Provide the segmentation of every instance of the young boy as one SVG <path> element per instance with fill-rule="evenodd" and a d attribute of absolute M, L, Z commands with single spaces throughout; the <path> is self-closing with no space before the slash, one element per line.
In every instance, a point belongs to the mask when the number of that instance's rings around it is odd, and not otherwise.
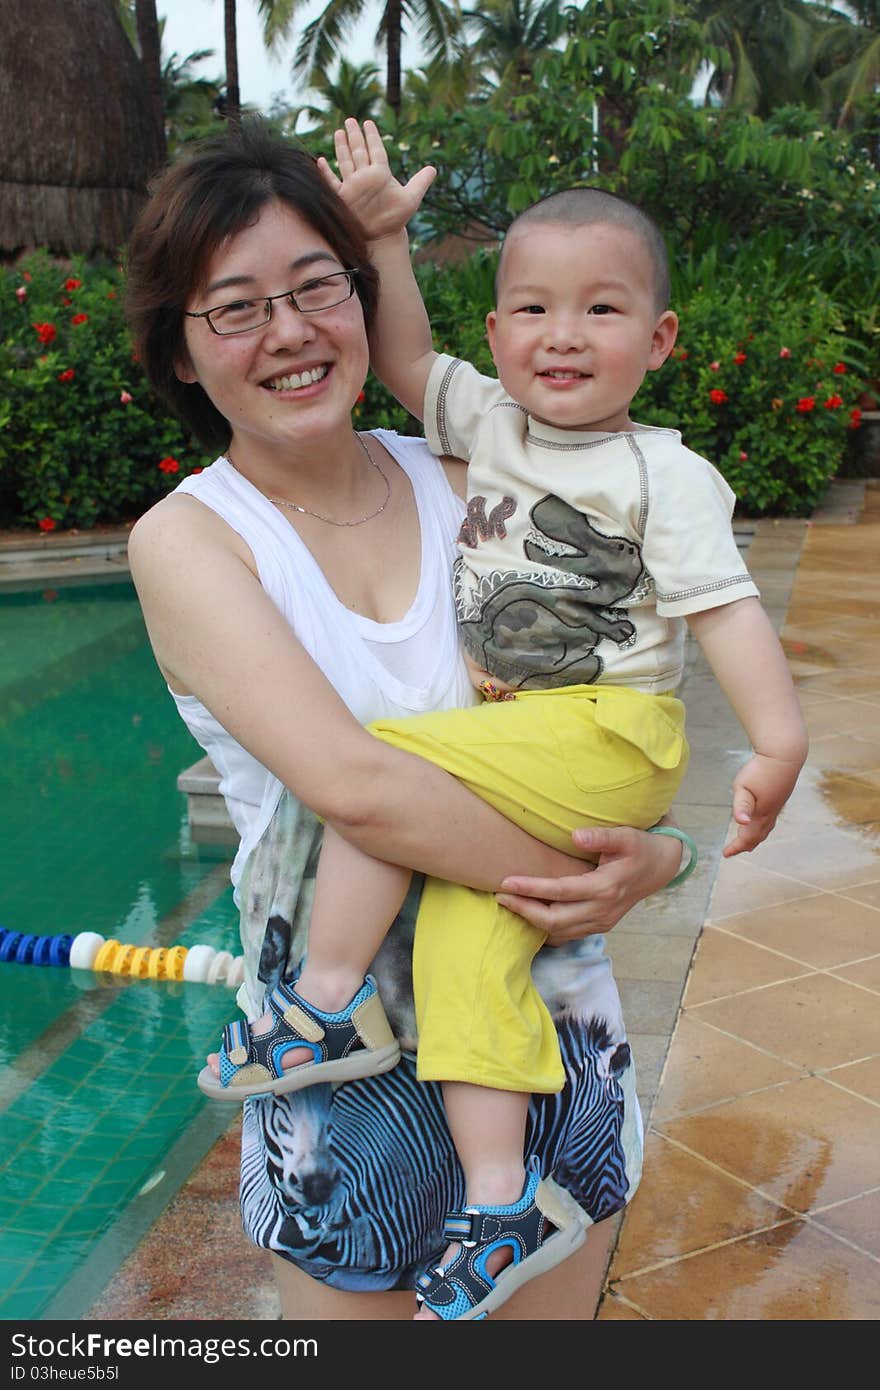
<path fill-rule="evenodd" d="M 725 854 L 753 848 L 769 834 L 807 755 L 804 727 L 783 653 L 731 536 L 732 492 L 711 465 L 684 447 L 677 432 L 635 425 L 628 409 L 647 371 L 660 368 L 676 342 L 665 249 L 655 225 L 634 205 L 595 189 L 570 189 L 539 202 L 515 219 L 504 240 L 487 331 L 499 381 L 433 350 L 430 327 L 411 268 L 406 228 L 434 174 L 425 169 L 403 188 L 391 174 L 384 145 L 374 124 L 348 121 L 335 140 L 342 181 L 323 170 L 364 223 L 383 289 L 370 349 L 375 372 L 424 426 L 434 452 L 468 458 L 468 500 L 454 576 L 456 605 L 470 674 L 487 701 L 480 707 L 370 726 L 374 733 L 443 766 L 540 838 L 566 849 L 572 828 L 586 822 L 653 827 L 668 808 L 688 764 L 681 703 L 672 694 L 682 675 L 685 618 L 756 750 L 734 781 L 733 810 L 740 829 Z M 568 1194 L 523 1165 L 528 1095 L 562 1086 L 555 1031 L 529 975 L 542 936 L 509 914 L 487 940 L 443 901 L 447 885 L 431 882 L 422 898 L 414 959 L 421 1079 L 442 1081 L 449 1126 L 465 1175 L 468 1209 L 447 1218 L 446 1235 L 463 1239 L 419 1285 L 424 1317 L 482 1318 L 522 1283 L 568 1256 L 584 1237 Z M 369 860 L 328 830 L 322 851 L 306 961 L 295 987 L 247 1035 L 242 1024 L 226 1043 L 222 1087 L 203 1071 L 202 1089 L 225 1100 L 364 1074 L 374 1048 L 377 1072 L 390 1064 L 386 1039 L 357 1028 L 357 1010 L 378 1005 L 364 976 L 409 886 L 408 872 Z M 311 1028 L 344 1030 L 336 1061 L 315 1049 Z M 282 1048 L 273 1070 L 261 1032 Z"/>

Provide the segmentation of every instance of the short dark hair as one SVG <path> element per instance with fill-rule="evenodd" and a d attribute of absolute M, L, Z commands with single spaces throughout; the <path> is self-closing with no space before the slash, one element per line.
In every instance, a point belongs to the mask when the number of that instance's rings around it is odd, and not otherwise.
<path fill-rule="evenodd" d="M 504 257 L 504 246 L 513 232 L 534 222 L 553 223 L 574 226 L 597 224 L 609 224 L 621 226 L 631 231 L 641 239 L 649 253 L 653 271 L 655 305 L 658 315 L 669 307 L 671 289 L 667 248 L 662 233 L 653 219 L 635 204 L 617 195 L 596 187 L 586 185 L 556 191 L 537 201 L 517 216 L 507 229 L 496 272 L 496 295 Z"/>
<path fill-rule="evenodd" d="M 221 135 L 198 143 L 162 171 L 153 182 L 131 233 L 126 252 L 126 309 L 136 351 L 150 384 L 208 449 L 227 449 L 232 429 L 198 383 L 185 384 L 175 375 L 175 365 L 185 356 L 184 307 L 190 295 L 204 283 L 210 259 L 225 240 L 255 223 L 263 207 L 274 199 L 291 207 L 332 247 L 344 267 L 359 269 L 355 284 L 368 329 L 374 317 L 378 298 L 378 276 L 369 259 L 366 241 L 360 223 L 322 177 L 315 159 L 304 149 L 280 138 L 258 118 L 249 118 Z"/>

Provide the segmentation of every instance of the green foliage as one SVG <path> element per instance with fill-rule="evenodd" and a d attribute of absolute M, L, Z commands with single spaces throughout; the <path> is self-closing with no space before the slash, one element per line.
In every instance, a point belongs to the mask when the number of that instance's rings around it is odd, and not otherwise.
<path fill-rule="evenodd" d="M 75 528 L 133 519 L 206 459 L 152 395 L 134 358 L 121 307 L 122 283 L 119 267 L 88 265 L 79 258 L 65 268 L 41 253 L 0 271 L 0 525 Z"/>
<path fill-rule="evenodd" d="M 765 121 L 736 111 L 706 111 L 652 90 L 647 92 L 631 124 L 615 178 L 607 186 L 639 203 L 659 221 L 672 245 L 686 251 L 743 244 L 770 230 L 822 246 L 830 235 L 865 249 L 873 246 L 880 203 L 877 172 L 859 138 L 821 126 L 813 113 L 797 107 L 781 108 Z"/>
<path fill-rule="evenodd" d="M 861 275 L 861 308 L 831 297 L 821 285 L 832 274 L 819 255 L 811 271 L 803 255 L 782 255 L 776 238 L 769 233 L 728 260 L 713 247 L 674 263 L 674 301 L 682 320 L 675 354 L 660 371 L 648 376 L 632 411 L 644 423 L 678 428 L 688 446 L 708 457 L 726 476 L 746 513 L 808 515 L 845 459 L 860 391 L 876 367 L 877 318 L 880 253 L 867 261 L 837 259 L 843 292 Z M 208 459 L 152 395 L 133 357 L 121 310 L 122 283 L 118 267 L 73 264 L 68 270 L 39 254 L 0 275 L 0 526 L 84 527 L 134 518 Z M 416 269 L 439 349 L 464 357 L 489 374 L 494 371 L 483 322 L 493 303 L 497 252 L 483 250 L 455 265 L 422 264 Z M 358 428 L 384 427 L 415 435 L 422 429 L 371 374 L 354 414 Z"/>
<path fill-rule="evenodd" d="M 723 470 L 749 511 L 807 514 L 842 461 L 859 390 L 880 394 L 880 244 L 880 96 L 862 96 L 855 130 L 835 130 L 803 104 L 774 108 L 762 119 L 741 109 L 700 109 L 689 96 L 700 63 L 715 63 L 721 82 L 734 71 L 725 29 L 712 49 L 694 8 L 663 0 L 598 0 L 559 6 L 559 25 L 545 4 L 494 2 L 470 15 L 471 28 L 488 40 L 497 19 L 510 43 L 481 48 L 476 71 L 500 78 L 518 53 L 509 81 L 483 83 L 476 97 L 462 95 L 463 66 L 445 80 L 439 63 L 428 64 L 399 115 L 386 108 L 380 122 L 397 175 L 405 179 L 427 162 L 440 170 L 412 229 L 416 243 L 485 229 L 501 238 L 513 216 L 541 196 L 570 184 L 593 183 L 629 197 L 654 216 L 666 235 L 672 262 L 675 307 L 683 307 L 679 355 L 647 381 L 635 409 L 648 423 L 670 423 Z M 77 264 L 68 271 L 41 255 L 0 272 L 0 525 L 86 526 L 135 516 L 205 459 L 150 393 L 132 357 L 120 307 L 121 285 L 117 269 Z M 493 371 L 483 321 L 492 303 L 496 253 L 483 250 L 460 264 L 417 268 L 438 345 Z M 165 82 L 180 99 L 172 135 L 180 144 L 213 120 L 209 88 L 171 55 Z M 358 424 L 418 432 L 419 426 L 371 376 L 356 410 Z M 311 152 L 332 158 L 331 115 L 304 138 Z M 301 112 L 278 107 L 271 124 L 291 136 Z M 518 33 L 534 19 L 547 30 L 524 47 Z M 719 5 L 716 10 L 745 24 L 746 11 Z M 33 324 L 50 324 L 55 331 L 43 342 Z M 368 72 L 339 73 L 358 82 Z M 781 66 L 793 55 L 773 53 Z"/>
<path fill-rule="evenodd" d="M 863 367 L 858 348 L 845 334 L 843 315 L 808 279 L 794 298 L 770 269 L 763 280 L 755 276 L 741 282 L 728 275 L 694 288 L 679 310 L 680 330 L 674 354 L 660 370 L 648 375 L 632 409 L 639 422 L 680 429 L 685 445 L 713 461 L 736 493 L 741 511 L 754 516 L 769 514 L 810 515 L 846 458 L 850 432 L 861 418 L 857 406 Z"/>
<path fill-rule="evenodd" d="M 448 112 L 428 111 L 410 120 L 396 135 L 400 174 L 408 176 L 424 163 L 436 164 L 440 172 L 423 205 L 422 219 L 430 234 L 439 238 L 476 222 L 501 235 L 520 210 L 557 188 L 592 183 L 632 199 L 656 218 L 673 244 L 685 252 L 709 244 L 740 244 L 771 228 L 799 237 L 810 233 L 818 246 L 830 235 L 869 247 L 875 243 L 880 191 L 872 139 L 824 128 L 813 113 L 796 107 L 783 108 L 765 121 L 736 111 L 716 111 L 695 107 L 687 97 L 655 82 L 636 83 L 628 95 L 624 131 L 615 128 L 621 117 L 607 113 L 603 89 L 586 76 L 577 83 L 565 60 L 570 50 L 543 62 L 541 87 L 503 111 L 487 101 Z M 595 114 L 599 136 L 591 139 Z"/>

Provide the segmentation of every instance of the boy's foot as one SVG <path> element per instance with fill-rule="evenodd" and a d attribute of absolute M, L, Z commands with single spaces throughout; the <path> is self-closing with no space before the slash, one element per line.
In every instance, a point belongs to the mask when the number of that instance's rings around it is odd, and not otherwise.
<path fill-rule="evenodd" d="M 521 1197 L 514 1203 L 490 1206 L 482 1203 L 447 1215 L 444 1231 L 449 1239 L 461 1242 L 448 1253 L 442 1264 L 418 1276 L 415 1293 L 420 1306 L 419 1319 L 427 1314 L 441 1320 L 480 1320 L 502 1305 L 516 1289 L 565 1260 L 582 1245 L 586 1237 L 585 1216 L 571 1194 L 550 1179 L 540 1179 L 536 1161 L 532 1160 Z M 504 1267 L 498 1268 L 499 1256 Z"/>
<path fill-rule="evenodd" d="M 400 1059 L 400 1050 L 387 1019 L 372 976 L 367 976 L 363 986 L 344 1009 L 334 1013 L 324 1012 L 302 998 L 288 984 L 280 983 L 269 998 L 270 1027 L 261 1033 L 242 1021 L 227 1025 L 219 1058 L 219 1076 L 209 1064 L 197 1075 L 199 1088 L 210 1098 L 238 1104 L 248 1096 L 288 1093 L 321 1082 L 340 1082 L 378 1074 L 392 1068 Z M 284 1061 L 305 1057 L 309 1059 L 286 1067 Z"/>

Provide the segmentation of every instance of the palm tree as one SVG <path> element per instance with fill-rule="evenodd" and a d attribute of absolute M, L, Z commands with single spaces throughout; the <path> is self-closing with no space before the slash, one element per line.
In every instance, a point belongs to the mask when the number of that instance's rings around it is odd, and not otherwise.
<path fill-rule="evenodd" d="M 694 9 L 703 22 L 706 41 L 728 52 L 730 63 L 724 70 L 716 68 L 710 77 L 706 98 L 762 116 L 787 103 L 819 107 L 823 101 L 816 62 L 822 37 L 838 17 L 830 6 L 810 0 L 698 0 Z"/>
<path fill-rule="evenodd" d="M 401 103 L 401 43 L 408 26 L 415 25 L 423 48 L 429 59 L 440 57 L 452 60 L 454 40 L 459 28 L 458 0 L 384 0 L 376 36 L 377 47 L 384 47 L 386 55 L 385 100 L 395 113 L 399 112 Z M 293 67 L 294 74 L 306 77 L 310 84 L 330 67 L 340 52 L 342 45 L 366 10 L 366 0 L 329 0 L 323 10 L 305 29 L 296 50 Z M 258 0 L 261 11 L 267 14 L 263 33 L 271 47 L 288 37 L 293 18 L 303 0 Z"/>
<path fill-rule="evenodd" d="M 499 95 L 512 96 L 530 85 L 535 60 L 553 46 L 565 31 L 566 19 L 558 0 L 487 0 L 480 10 L 463 10 L 465 32 L 473 37 L 473 50 L 482 67 L 485 80 Z"/>
<path fill-rule="evenodd" d="M 237 49 L 236 0 L 224 0 L 224 37 L 226 76 L 226 92 L 221 101 L 222 116 L 234 123 L 240 122 L 241 112 Z M 300 0 L 256 0 L 258 13 L 262 16 L 264 42 L 270 51 L 287 38 Z"/>
<path fill-rule="evenodd" d="M 187 139 L 196 138 L 206 132 L 215 121 L 222 90 L 222 80 L 194 76 L 193 67 L 214 56 L 214 50 L 196 50 L 181 60 L 175 51 L 164 59 L 162 70 L 162 91 L 168 147 L 171 153 Z"/>
<path fill-rule="evenodd" d="M 147 85 L 150 112 L 156 135 L 159 163 L 164 163 L 166 153 L 165 120 L 162 88 L 161 31 L 156 8 L 156 0 L 134 0 L 136 27 L 141 62 L 144 69 Z"/>
<path fill-rule="evenodd" d="M 241 115 L 240 92 L 238 70 L 236 16 L 236 0 L 224 0 L 224 35 L 226 82 L 225 97 L 222 102 L 221 111 L 224 117 L 232 124 L 239 123 Z"/>
<path fill-rule="evenodd" d="M 319 100 L 301 107 L 299 111 L 314 123 L 312 129 L 315 133 L 328 137 L 341 125 L 347 116 L 353 116 L 361 123 L 366 119 L 377 119 L 379 107 L 383 97 L 377 65 L 367 63 L 355 65 L 345 58 L 340 58 L 335 76 L 323 74 L 316 77 L 311 88 Z"/>
<path fill-rule="evenodd" d="M 819 47 L 819 65 L 827 74 L 823 81 L 827 109 L 840 128 L 853 124 L 858 105 L 880 88 L 880 0 L 851 0 L 850 8 L 855 12 L 854 20 L 845 15 L 824 35 Z"/>
<path fill-rule="evenodd" d="M 410 111 L 416 116 L 421 116 L 430 109 L 457 110 L 474 98 L 482 83 L 482 69 L 472 47 L 461 45 L 452 63 L 441 58 L 430 61 L 419 68 L 409 70 L 405 76 L 400 116 L 402 124 L 406 125 L 407 115 Z"/>

